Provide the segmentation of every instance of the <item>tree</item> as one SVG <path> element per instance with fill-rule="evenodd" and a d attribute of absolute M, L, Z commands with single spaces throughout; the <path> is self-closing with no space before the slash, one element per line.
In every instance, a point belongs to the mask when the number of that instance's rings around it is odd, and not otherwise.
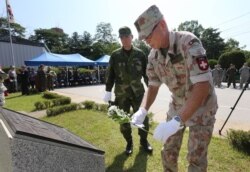
<path fill-rule="evenodd" d="M 219 64 L 221 64 L 222 68 L 227 68 L 229 67 L 231 63 L 235 65 L 238 70 L 242 66 L 245 61 L 245 56 L 243 51 L 236 50 L 238 51 L 234 51 L 223 53 L 219 58 Z"/>
<path fill-rule="evenodd" d="M 231 38 L 227 40 L 225 44 L 225 52 L 233 51 L 236 50 L 240 50 L 239 46 L 239 42 L 232 38 Z"/>
<path fill-rule="evenodd" d="M 138 48 L 142 50 L 145 54 L 147 56 L 148 56 L 151 49 L 146 43 L 137 39 L 136 38 L 133 42 L 133 45 Z"/>
<path fill-rule="evenodd" d="M 116 36 L 112 34 L 113 29 L 112 28 L 111 24 L 110 23 L 106 23 L 103 22 L 99 23 L 96 27 L 96 32 L 94 40 L 99 42 L 100 41 L 104 42 L 105 43 L 109 42 L 110 43 L 118 40 L 114 37 Z"/>
<path fill-rule="evenodd" d="M 116 49 L 120 46 L 116 38 L 115 39 L 116 35 L 112 34 L 113 29 L 112 28 L 110 23 L 106 23 L 102 22 L 98 24 L 96 28 L 96 32 L 94 40 L 94 42 L 92 45 L 92 55 L 91 59 L 96 59 L 103 55 L 107 54 L 109 55 Z"/>
<path fill-rule="evenodd" d="M 64 33 L 63 29 L 59 28 L 53 28 L 49 29 L 36 29 L 35 31 L 35 35 L 32 35 L 28 38 L 31 40 L 38 42 L 44 42 L 50 50 L 51 52 L 58 53 L 70 53 L 68 45 L 68 35 Z"/>
<path fill-rule="evenodd" d="M 25 36 L 26 29 L 19 24 L 17 23 L 10 23 L 10 27 L 11 35 L 14 36 L 22 38 L 26 37 Z M 0 36 L 5 36 L 9 34 L 9 29 L 8 22 L 6 18 L 1 17 L 0 20 Z"/>
<path fill-rule="evenodd" d="M 219 29 L 207 28 L 209 29 L 205 29 L 201 36 L 201 40 L 203 45 L 206 50 L 207 54 L 207 57 L 210 59 L 218 59 L 219 57 L 223 52 L 225 48 L 225 44 L 223 39 L 220 36 L 220 32 L 216 31 Z"/>
<path fill-rule="evenodd" d="M 200 38 L 201 35 L 204 30 L 204 27 L 203 29 L 202 25 L 199 24 L 197 20 L 192 20 L 190 21 L 185 21 L 185 22 L 180 24 L 178 27 L 178 31 L 187 31 L 191 32 L 199 38 Z"/>
<path fill-rule="evenodd" d="M 81 38 L 78 34 L 79 33 L 75 32 L 72 34 L 72 37 L 68 39 L 69 48 L 71 53 L 75 53 L 79 52 L 79 51 L 81 48 L 82 47 Z"/>

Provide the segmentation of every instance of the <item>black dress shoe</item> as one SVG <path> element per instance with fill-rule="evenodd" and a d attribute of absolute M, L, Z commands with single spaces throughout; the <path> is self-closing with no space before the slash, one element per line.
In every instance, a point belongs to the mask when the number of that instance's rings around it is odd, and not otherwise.
<path fill-rule="evenodd" d="M 153 152 L 153 148 L 151 146 L 148 141 L 144 141 L 146 142 L 141 142 L 141 145 L 146 152 L 151 153 Z"/>
<path fill-rule="evenodd" d="M 131 141 L 127 143 L 126 150 L 125 151 L 127 155 L 131 155 L 133 151 L 133 142 Z"/>

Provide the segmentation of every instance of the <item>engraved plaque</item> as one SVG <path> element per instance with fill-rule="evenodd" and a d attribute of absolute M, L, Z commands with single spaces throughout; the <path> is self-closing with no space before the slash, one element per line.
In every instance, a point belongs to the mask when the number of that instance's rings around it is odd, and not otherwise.
<path fill-rule="evenodd" d="M 73 134 L 67 130 L 59 126 L 28 116 L 11 110 L 5 109 L 3 109 L 3 113 L 2 114 L 5 119 L 13 131 L 15 133 L 21 135 L 31 136 L 33 137 L 51 141 L 58 142 L 64 144 L 78 147 L 91 150 L 99 153 L 104 154 L 104 151 L 102 151 L 98 149 L 94 146 L 87 142 L 83 140 L 79 137 Z"/>

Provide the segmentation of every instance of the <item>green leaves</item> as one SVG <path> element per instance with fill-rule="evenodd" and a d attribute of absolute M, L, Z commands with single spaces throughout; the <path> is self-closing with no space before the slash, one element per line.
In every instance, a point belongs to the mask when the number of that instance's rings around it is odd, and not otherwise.
<path fill-rule="evenodd" d="M 108 110 L 108 117 L 117 122 L 119 122 L 119 124 L 129 123 L 131 119 L 130 118 L 128 114 L 122 110 L 120 109 L 116 106 L 111 106 Z"/>

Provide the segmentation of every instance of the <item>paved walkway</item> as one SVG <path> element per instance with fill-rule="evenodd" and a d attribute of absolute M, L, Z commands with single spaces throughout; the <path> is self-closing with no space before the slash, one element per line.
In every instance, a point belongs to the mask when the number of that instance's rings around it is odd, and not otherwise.
<path fill-rule="evenodd" d="M 222 131 L 222 136 L 226 136 L 226 131 L 231 128 L 239 130 L 239 129 L 247 131 L 250 130 L 250 108 L 249 104 L 250 100 L 250 90 L 247 89 L 242 95 L 237 105 L 228 121 Z M 226 88 L 225 85 L 221 88 L 216 88 L 216 92 L 218 97 L 219 108 L 216 115 L 216 120 L 214 132 L 214 135 L 218 135 L 218 133 L 225 121 L 231 111 L 231 106 L 232 108 L 239 97 L 242 91 L 241 89 Z M 105 89 L 104 85 L 93 85 L 89 86 L 75 87 L 66 88 L 62 88 L 54 90 L 54 92 L 66 96 L 71 97 L 72 101 L 77 103 L 82 102 L 86 100 L 91 100 L 100 103 L 104 103 L 102 99 L 103 95 L 104 95 Z M 168 109 L 168 104 L 171 100 L 171 95 L 166 86 L 162 85 L 160 88 L 159 93 L 154 103 L 150 109 L 150 111 L 154 113 L 153 120 L 157 122 L 164 121 L 166 113 Z M 113 95 L 112 99 L 114 99 L 114 93 Z"/>

